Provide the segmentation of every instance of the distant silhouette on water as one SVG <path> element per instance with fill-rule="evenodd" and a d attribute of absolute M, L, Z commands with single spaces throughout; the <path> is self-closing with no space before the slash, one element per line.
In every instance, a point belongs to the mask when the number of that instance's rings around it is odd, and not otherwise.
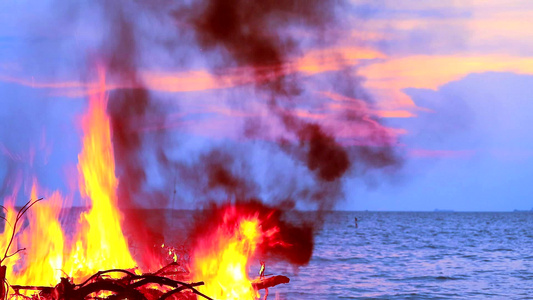
<path fill-rule="evenodd" d="M 358 220 L 356 216 L 355 219 L 355 228 L 358 228 Z"/>
<path fill-rule="evenodd" d="M 265 276 L 264 274 L 266 266 L 264 261 L 260 260 L 260 265 L 261 265 L 259 273 L 260 280 L 264 280 Z M 265 294 L 263 300 L 266 300 L 268 296 L 269 292 L 268 288 L 265 288 Z"/>
<path fill-rule="evenodd" d="M 264 279 L 265 275 L 264 276 L 265 268 L 265 262 L 261 260 L 260 261 L 260 265 L 261 265 L 259 273 L 260 279 Z"/>

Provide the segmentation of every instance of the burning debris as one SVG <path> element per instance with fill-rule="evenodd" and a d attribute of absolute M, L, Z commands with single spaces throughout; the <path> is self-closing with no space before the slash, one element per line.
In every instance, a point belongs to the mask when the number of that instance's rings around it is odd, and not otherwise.
<path fill-rule="evenodd" d="M 250 281 L 247 277 L 245 268 L 248 260 L 256 251 L 261 252 L 274 246 L 291 249 L 294 245 L 283 241 L 278 227 L 273 225 L 274 211 L 264 216 L 251 209 L 261 204 L 252 202 L 235 206 L 225 206 L 218 212 L 220 224 L 212 230 L 213 235 L 208 237 L 214 239 L 212 245 L 197 245 L 194 252 L 208 253 L 207 256 L 198 255 L 191 269 L 183 260 L 177 262 L 177 257 L 182 256 L 184 251 L 171 247 L 162 247 L 174 261 L 155 272 L 140 274 L 138 269 L 112 269 L 99 271 L 79 283 L 75 283 L 72 277 L 61 277 L 59 283 L 54 286 L 44 286 L 9 284 L 6 277 L 7 268 L 3 263 L 9 258 L 26 249 L 19 249 L 8 255 L 23 216 L 30 208 L 43 199 L 27 202 L 15 215 L 12 207 L 3 207 L 8 217 L 1 217 L 9 224 L 13 224 L 10 238 L 3 257 L 0 261 L 0 280 L 4 283 L 0 292 L 0 299 L 43 299 L 47 300 L 74 299 L 133 299 L 138 300 L 193 299 L 200 297 L 207 299 L 252 299 L 259 296 L 258 290 L 266 289 L 265 300 L 268 294 L 268 288 L 290 282 L 289 278 L 281 275 L 265 277 L 264 272 L 265 263 L 261 262 L 260 277 Z M 204 286 L 204 281 L 194 281 L 194 278 L 204 276 L 209 280 L 210 286 Z M 215 294 L 216 297 L 211 298 L 208 293 Z M 194 270 L 199 264 L 201 270 Z M 9 235 L 4 231 L 4 238 Z"/>
<path fill-rule="evenodd" d="M 175 262 L 168 265 L 157 272 L 140 275 L 132 272 L 132 270 L 113 269 L 105 271 L 100 271 L 78 284 L 73 283 L 72 277 L 61 277 L 60 282 L 54 287 L 49 286 L 11 285 L 6 278 L 7 266 L 3 264 L 8 259 L 27 249 L 22 248 L 10 253 L 10 249 L 21 224 L 20 223 L 24 215 L 30 208 L 43 199 L 27 202 L 15 215 L 13 207 L 2 207 L 6 212 L 6 217 L 1 218 L 8 224 L 12 224 L 12 231 L 8 233 L 4 230 L 4 238 L 10 237 L 8 241 L 4 239 L 7 244 L 3 245 L 5 249 L 4 255 L 0 261 L 0 280 L 2 284 L 0 288 L 0 299 L 48 299 L 52 300 L 67 299 L 101 299 L 106 296 L 110 299 L 147 299 L 193 299 L 190 294 L 195 294 L 211 300 L 211 298 L 197 291 L 195 287 L 203 284 L 202 282 L 186 283 L 178 280 L 187 277 L 187 273 Z M 120 277 L 107 275 L 110 274 L 121 274 L 126 275 Z M 185 290 L 189 292 L 175 296 Z M 12 294 L 8 295 L 9 290 L 13 290 Z"/>
<path fill-rule="evenodd" d="M 14 290 L 14 294 L 9 298 L 30 298 L 22 292 L 33 291 L 37 292 L 30 299 L 101 299 L 105 298 L 110 299 L 155 300 L 172 299 L 196 299 L 196 295 L 211 300 L 213 299 L 199 291 L 195 288 L 204 284 L 202 282 L 188 283 L 173 279 L 171 277 L 179 277 L 180 273 L 168 271 L 176 266 L 171 264 L 155 273 L 150 273 L 138 275 L 129 270 L 115 269 L 103 271 L 99 271 L 80 284 L 74 284 L 70 278 L 63 277 L 60 282 L 54 287 L 25 286 L 13 285 L 10 287 Z M 122 277 L 108 276 L 110 274 L 122 274 Z"/>

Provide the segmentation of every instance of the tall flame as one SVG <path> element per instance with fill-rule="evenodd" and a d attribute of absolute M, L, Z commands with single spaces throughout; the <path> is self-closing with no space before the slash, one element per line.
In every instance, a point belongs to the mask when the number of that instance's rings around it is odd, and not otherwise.
<path fill-rule="evenodd" d="M 89 98 L 89 106 L 87 114 L 81 119 L 84 136 L 82 141 L 83 147 L 78 157 L 79 162 L 80 192 L 85 201 L 90 207 L 89 211 L 81 215 L 73 240 L 67 240 L 59 221 L 59 216 L 64 200 L 58 191 L 45 196 L 46 200 L 32 207 L 28 212 L 28 224 L 25 228 L 20 220 L 15 235 L 12 239 L 13 227 L 17 214 L 13 204 L 16 198 L 16 191 L 12 196 L 5 199 L 5 221 L 4 230 L 0 237 L 0 249 L 5 250 L 12 240 L 9 254 L 24 247 L 25 251 L 21 254 L 10 257 L 2 263 L 8 268 L 6 276 L 12 284 L 27 285 L 46 285 L 55 286 L 64 272 L 76 280 L 81 280 L 99 271 L 116 268 L 132 268 L 137 265 L 129 250 L 127 242 L 121 227 L 121 215 L 117 207 L 116 188 L 119 182 L 115 176 L 115 167 L 111 136 L 110 123 L 105 111 L 107 102 L 104 71 L 100 69 L 99 76 L 98 92 Z M 31 198 L 35 199 L 43 193 L 34 181 Z"/>
<path fill-rule="evenodd" d="M 129 251 L 127 242 L 122 230 L 120 221 L 122 217 L 117 207 L 116 188 L 119 182 L 115 176 L 115 164 L 111 137 L 110 122 L 106 112 L 107 101 L 105 81 L 105 74 L 103 69 L 99 69 L 99 91 L 90 97 L 88 112 L 82 120 L 82 128 L 84 133 L 82 150 L 78 157 L 79 163 L 78 168 L 80 175 L 80 190 L 83 197 L 92 204 L 90 211 L 81 215 L 78 233 L 69 261 L 66 266 L 67 273 L 76 277 L 84 277 L 101 270 L 116 268 L 130 268 L 135 267 L 136 263 Z"/>

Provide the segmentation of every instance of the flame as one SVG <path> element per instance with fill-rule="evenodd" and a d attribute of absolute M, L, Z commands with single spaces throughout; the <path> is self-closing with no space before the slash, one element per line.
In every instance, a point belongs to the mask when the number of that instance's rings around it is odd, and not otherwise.
<path fill-rule="evenodd" d="M 249 262 L 257 253 L 258 247 L 267 241 L 269 245 L 279 230 L 276 226 L 265 231 L 259 213 L 244 213 L 237 206 L 229 205 L 223 209 L 220 223 L 211 231 L 201 237 L 193 250 L 193 260 L 192 267 L 193 281 L 205 281 L 205 286 L 199 287 L 200 291 L 217 299 L 250 299 L 260 297 L 259 293 L 253 289 L 247 270 L 249 266 Z"/>
<path fill-rule="evenodd" d="M 4 226 L 4 230 L 0 238 L 0 247 L 5 254 L 9 255 L 14 253 L 25 245 L 31 245 L 31 247 L 24 248 L 25 259 L 21 259 L 21 254 L 15 255 L 6 259 L 3 264 L 7 266 L 6 277 L 13 283 L 21 285 L 55 285 L 59 280 L 61 276 L 61 270 L 63 259 L 63 232 L 60 224 L 58 220 L 59 213 L 61 209 L 62 199 L 60 193 L 56 192 L 50 195 L 49 200 L 37 209 L 28 211 L 28 224 L 27 228 L 23 229 L 22 221 L 18 222 L 14 237 L 12 239 L 13 227 L 16 223 L 17 211 L 14 207 L 15 195 L 5 200 L 5 214 L 6 221 Z M 36 199 L 37 189 L 37 183 L 34 181 L 31 194 L 33 199 Z M 8 252 L 5 252 L 11 240 L 12 241 Z"/>
<path fill-rule="evenodd" d="M 5 206 L 5 220 L 3 232 L 0 236 L 1 257 L 6 259 L 1 263 L 6 266 L 6 277 L 11 284 L 26 285 L 54 285 L 60 280 L 63 255 L 63 233 L 58 218 L 62 201 L 61 195 L 57 192 L 50 195 L 49 201 L 37 210 L 28 210 L 27 224 L 25 229 L 22 219 L 17 222 L 18 211 L 14 207 L 17 191 L 4 200 Z M 31 193 L 34 200 L 37 193 L 37 184 L 34 179 Z M 22 294 L 29 297 L 34 292 L 22 292 Z M 16 230 L 12 229 L 16 224 Z M 24 251 L 19 253 L 19 249 Z"/>
<path fill-rule="evenodd" d="M 82 141 L 83 147 L 78 157 L 79 162 L 80 190 L 82 196 L 91 207 L 88 212 L 82 213 L 73 239 L 67 240 L 62 229 L 59 217 L 64 200 L 58 191 L 45 196 L 46 200 L 38 203 L 27 212 L 28 224 L 25 228 L 20 220 L 12 240 L 13 227 L 17 217 L 17 212 L 14 207 L 17 192 L 5 199 L 5 215 L 4 230 L 0 237 L 0 248 L 4 252 L 12 239 L 8 255 L 24 247 L 25 251 L 2 261 L 7 268 L 7 277 L 11 284 L 24 285 L 56 285 L 65 272 L 68 276 L 76 280 L 82 280 L 98 271 L 116 268 L 135 268 L 136 263 L 131 254 L 120 224 L 121 216 L 117 206 L 116 188 L 119 182 L 115 176 L 115 168 L 111 136 L 110 123 L 105 111 L 107 102 L 104 71 L 100 69 L 100 93 L 93 94 L 89 99 L 88 113 L 81 119 L 84 136 Z M 34 180 L 31 199 L 36 199 L 43 191 L 38 190 L 38 183 Z"/>
<path fill-rule="evenodd" d="M 72 252 L 65 268 L 68 274 L 77 278 L 88 276 L 98 271 L 115 268 L 132 268 L 137 265 L 129 250 L 127 242 L 122 230 L 120 221 L 122 217 L 117 207 L 116 189 L 119 183 L 115 175 L 115 167 L 113 149 L 111 139 L 110 122 L 106 112 L 107 101 L 104 70 L 99 69 L 100 81 L 100 93 L 93 94 L 89 99 L 89 105 L 88 112 L 81 121 L 84 134 L 82 150 L 78 157 L 79 163 L 78 168 L 80 175 L 80 190 L 83 197 L 92 204 L 90 211 L 81 215 L 77 238 L 73 246 Z"/>
<path fill-rule="evenodd" d="M 24 267 L 17 274 L 13 274 L 17 284 L 30 285 L 56 285 L 62 275 L 61 271 L 63 264 L 64 235 L 59 220 L 59 216 L 63 200 L 60 193 L 56 191 L 47 197 L 47 201 L 38 203 L 38 209 L 31 209 L 28 211 L 29 227 L 22 233 L 19 241 L 21 245 L 32 245 L 25 250 Z M 31 199 L 37 199 L 38 186 L 34 179 L 31 195 Z"/>

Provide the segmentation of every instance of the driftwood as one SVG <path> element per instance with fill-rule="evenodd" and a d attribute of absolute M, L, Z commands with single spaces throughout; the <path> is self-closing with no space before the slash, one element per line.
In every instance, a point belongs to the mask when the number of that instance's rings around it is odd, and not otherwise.
<path fill-rule="evenodd" d="M 253 280 L 252 281 L 252 287 L 256 290 L 266 289 L 270 287 L 276 286 L 276 285 L 289 283 L 290 279 L 288 277 L 280 275 L 275 275 L 277 276 L 268 277 L 263 279 L 257 278 Z"/>

